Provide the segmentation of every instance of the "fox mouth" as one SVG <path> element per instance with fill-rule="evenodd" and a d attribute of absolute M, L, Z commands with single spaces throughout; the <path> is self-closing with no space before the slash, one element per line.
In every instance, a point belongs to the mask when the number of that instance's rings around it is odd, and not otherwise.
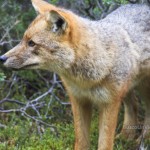
<path fill-rule="evenodd" d="M 18 69 L 20 70 L 21 69 L 25 70 L 26 69 L 33 69 L 39 65 L 40 64 L 36 63 L 32 64 L 26 65 Z"/>
<path fill-rule="evenodd" d="M 35 67 L 36 67 L 40 64 L 37 63 L 33 63 L 35 64 L 29 64 L 22 67 L 17 68 L 13 68 L 9 67 L 11 68 L 7 67 L 10 69 L 16 71 L 30 69 L 35 69 Z"/>

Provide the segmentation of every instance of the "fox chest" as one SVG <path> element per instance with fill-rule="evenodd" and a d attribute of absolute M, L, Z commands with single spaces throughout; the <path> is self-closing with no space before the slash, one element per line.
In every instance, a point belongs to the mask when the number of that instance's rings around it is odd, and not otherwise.
<path fill-rule="evenodd" d="M 91 101 L 97 104 L 97 103 L 104 102 L 109 102 L 111 100 L 111 96 L 112 96 L 110 91 L 107 87 L 103 86 L 99 86 L 86 88 L 81 87 L 75 84 L 73 84 L 69 86 L 69 91 L 76 99 L 80 101 L 85 100 L 86 100 L 86 99 Z"/>

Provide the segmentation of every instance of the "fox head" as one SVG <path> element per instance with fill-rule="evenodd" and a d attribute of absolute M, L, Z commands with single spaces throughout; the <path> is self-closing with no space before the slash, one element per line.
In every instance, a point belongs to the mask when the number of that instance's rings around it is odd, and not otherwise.
<path fill-rule="evenodd" d="M 19 44 L 15 47 L 2 56 L 1 55 L 0 59 L 4 64 L 6 67 L 17 70 L 24 69 L 43 69 L 50 70 L 56 72 L 69 68 L 71 66 L 75 59 L 75 54 L 73 44 L 73 26 L 73 21 L 72 16 L 75 20 L 76 15 L 72 13 L 60 8 L 54 6 L 44 1 L 40 0 L 32 0 L 32 3 L 35 9 L 38 13 L 38 15 L 34 21 L 33 21 L 24 34 L 23 38 Z"/>

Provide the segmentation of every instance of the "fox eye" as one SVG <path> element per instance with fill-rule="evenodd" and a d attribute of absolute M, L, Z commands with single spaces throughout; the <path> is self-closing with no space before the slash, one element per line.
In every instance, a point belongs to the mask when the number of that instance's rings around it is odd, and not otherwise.
<path fill-rule="evenodd" d="M 35 41 L 34 43 L 31 39 L 29 42 L 28 40 L 28 46 L 33 47 L 35 46 Z"/>

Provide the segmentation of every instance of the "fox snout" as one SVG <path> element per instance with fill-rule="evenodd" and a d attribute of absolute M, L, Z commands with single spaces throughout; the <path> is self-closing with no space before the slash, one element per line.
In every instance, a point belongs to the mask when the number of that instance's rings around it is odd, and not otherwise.
<path fill-rule="evenodd" d="M 5 63 L 8 58 L 6 56 L 2 55 L 1 57 L 0 55 L 0 62 Z"/>

